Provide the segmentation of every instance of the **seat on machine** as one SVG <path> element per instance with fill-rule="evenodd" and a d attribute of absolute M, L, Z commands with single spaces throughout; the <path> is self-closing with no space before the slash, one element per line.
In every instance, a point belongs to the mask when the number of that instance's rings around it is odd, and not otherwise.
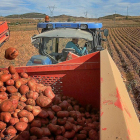
<path fill-rule="evenodd" d="M 69 52 L 75 53 L 75 49 L 69 48 L 64 48 L 62 51 L 62 56 L 61 61 L 66 61 L 67 56 Z"/>

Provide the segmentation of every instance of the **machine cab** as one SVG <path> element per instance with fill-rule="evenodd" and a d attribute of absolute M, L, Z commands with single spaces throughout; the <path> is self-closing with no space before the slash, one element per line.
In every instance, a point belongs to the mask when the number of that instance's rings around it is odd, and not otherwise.
<path fill-rule="evenodd" d="M 107 29 L 101 30 L 102 26 L 102 23 L 86 22 L 74 22 L 76 23 L 68 22 L 50 22 L 46 21 L 48 22 L 38 23 L 37 28 L 39 32 L 39 34 L 34 36 L 31 38 L 32 42 L 37 49 L 38 47 L 39 53 L 39 55 L 36 55 L 34 56 L 28 61 L 27 66 L 32 65 L 38 65 L 55 64 L 66 60 L 67 55 L 69 51 L 73 53 L 75 53 L 75 50 L 68 48 L 67 49 L 65 48 L 67 43 L 73 39 L 71 38 L 78 38 L 79 40 L 79 44 L 77 44 L 81 47 L 84 47 L 85 42 L 87 42 L 88 46 L 84 54 L 85 55 L 93 52 L 102 50 L 103 48 L 101 45 L 101 41 L 105 41 L 106 40 L 102 38 L 102 33 L 100 32 L 104 32 L 104 36 L 106 36 L 108 35 L 108 31 Z"/>

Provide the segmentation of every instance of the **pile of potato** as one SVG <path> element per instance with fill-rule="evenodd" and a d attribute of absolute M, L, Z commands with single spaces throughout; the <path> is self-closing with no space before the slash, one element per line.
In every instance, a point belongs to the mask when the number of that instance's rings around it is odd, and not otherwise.
<path fill-rule="evenodd" d="M 99 140 L 99 110 L 93 109 L 91 105 L 87 105 L 86 107 L 82 107 L 78 102 L 78 101 L 71 97 L 65 96 L 61 94 L 54 94 L 52 90 L 51 86 L 45 86 L 42 84 L 38 84 L 36 80 L 28 76 L 28 74 L 24 72 L 18 74 L 13 66 L 9 66 L 7 70 L 2 70 L 0 73 L 0 138 L 7 140 L 67 140 Z"/>

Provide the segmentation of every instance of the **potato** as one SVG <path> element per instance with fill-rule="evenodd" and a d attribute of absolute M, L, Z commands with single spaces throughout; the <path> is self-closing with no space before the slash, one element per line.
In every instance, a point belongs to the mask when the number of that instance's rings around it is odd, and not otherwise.
<path fill-rule="evenodd" d="M 62 110 L 60 106 L 56 105 L 54 105 L 51 107 L 53 111 L 57 112 Z"/>
<path fill-rule="evenodd" d="M 15 128 L 19 131 L 23 131 L 27 129 L 28 125 L 27 123 L 23 122 L 18 122 L 15 124 Z"/>
<path fill-rule="evenodd" d="M 7 86 L 13 86 L 14 84 L 14 80 L 12 79 L 10 79 L 5 82 Z"/>
<path fill-rule="evenodd" d="M 30 90 L 32 91 L 36 91 L 36 85 L 34 81 L 33 80 L 29 80 L 27 83 L 27 85 L 28 85 Z"/>
<path fill-rule="evenodd" d="M 51 121 L 50 119 L 50 123 L 54 124 L 55 126 L 57 123 L 57 117 L 55 115 L 54 117 Z"/>
<path fill-rule="evenodd" d="M 64 118 L 65 117 L 69 117 L 69 112 L 67 111 L 58 111 L 57 113 L 57 117 Z"/>
<path fill-rule="evenodd" d="M 78 140 L 85 140 L 87 136 L 84 134 L 77 134 L 76 136 Z"/>
<path fill-rule="evenodd" d="M 63 125 L 61 126 L 65 125 L 67 119 L 65 118 L 58 118 L 57 121 L 58 125 Z"/>
<path fill-rule="evenodd" d="M 11 97 L 8 99 L 20 101 L 19 100 L 20 97 L 16 95 L 11 94 Z"/>
<path fill-rule="evenodd" d="M 36 116 L 43 110 L 39 107 L 41 106 L 33 106 L 32 114 L 35 116 Z"/>
<path fill-rule="evenodd" d="M 0 110 L 3 112 L 12 112 L 17 108 L 18 104 L 18 100 L 14 99 L 10 99 L 3 101 L 0 106 Z"/>
<path fill-rule="evenodd" d="M 39 112 L 38 117 L 45 118 L 47 118 L 49 116 L 48 112 L 42 109 L 40 113 Z"/>
<path fill-rule="evenodd" d="M 26 85 L 21 85 L 19 88 L 19 92 L 23 95 L 27 93 L 28 91 L 29 93 L 29 87 Z"/>
<path fill-rule="evenodd" d="M 21 78 L 28 78 L 29 77 L 27 73 L 25 72 L 21 72 L 23 73 L 20 73 Z"/>
<path fill-rule="evenodd" d="M 14 66 L 12 65 L 11 64 L 8 68 L 8 70 L 10 73 L 11 74 L 17 73 L 16 72 L 16 70 Z"/>
<path fill-rule="evenodd" d="M 52 100 L 54 99 L 55 95 L 52 90 L 51 86 L 47 86 L 45 90 L 44 91 L 44 95 L 48 97 Z"/>
<path fill-rule="evenodd" d="M 18 115 L 21 119 L 23 117 L 27 117 L 29 122 L 33 121 L 34 117 L 32 113 L 26 110 L 20 110 L 22 111 L 18 112 Z"/>
<path fill-rule="evenodd" d="M 0 92 L 5 92 L 6 91 L 6 87 L 5 86 L 1 86 L 0 88 Z"/>
<path fill-rule="evenodd" d="M 77 127 L 78 131 L 79 131 L 83 130 L 83 126 L 79 125 L 77 125 Z"/>
<path fill-rule="evenodd" d="M 68 105 L 67 111 L 73 111 L 73 107 L 70 105 Z"/>
<path fill-rule="evenodd" d="M 27 105 L 23 102 L 19 101 L 18 104 L 17 108 L 21 110 Z"/>
<path fill-rule="evenodd" d="M 15 125 L 18 121 L 19 123 L 19 119 L 17 118 L 11 117 L 10 121 L 9 122 L 10 125 Z"/>
<path fill-rule="evenodd" d="M 58 135 L 62 134 L 62 130 L 60 126 L 56 125 L 54 125 L 50 123 L 49 125 L 48 123 L 48 127 L 50 131 L 50 132 L 56 135 Z"/>
<path fill-rule="evenodd" d="M 89 112 L 85 112 L 85 118 L 91 118 L 91 114 Z"/>
<path fill-rule="evenodd" d="M 26 117 L 22 117 L 22 119 L 21 117 L 19 121 L 22 122 L 28 123 L 28 118 Z"/>
<path fill-rule="evenodd" d="M 89 132 L 89 138 L 92 139 L 98 140 L 99 138 L 98 134 L 95 130 L 91 129 Z"/>
<path fill-rule="evenodd" d="M 37 106 L 38 105 L 41 107 L 47 107 L 49 105 L 51 105 L 49 104 L 53 101 L 51 99 L 45 96 L 41 95 L 36 99 Z"/>
<path fill-rule="evenodd" d="M 22 84 L 20 80 L 16 80 L 15 82 L 15 86 L 18 90 Z"/>
<path fill-rule="evenodd" d="M 46 126 L 49 122 L 50 123 L 49 119 L 47 117 L 46 119 L 42 118 L 36 118 L 39 119 L 41 122 L 42 126 Z"/>
<path fill-rule="evenodd" d="M 73 108 L 75 111 L 79 111 L 80 107 L 79 105 L 74 105 Z"/>
<path fill-rule="evenodd" d="M 5 58 L 9 60 L 11 60 L 15 59 L 18 55 L 19 53 L 17 49 L 12 47 L 10 47 L 6 49 L 5 52 Z"/>
<path fill-rule="evenodd" d="M 29 98 L 36 100 L 38 98 L 39 94 L 37 92 L 33 91 L 29 91 L 26 95 L 28 99 Z"/>
<path fill-rule="evenodd" d="M 55 140 L 68 140 L 68 139 L 60 135 L 59 135 L 55 137 Z"/>
<path fill-rule="evenodd" d="M 0 81 L 0 87 L 4 85 L 2 81 Z"/>
<path fill-rule="evenodd" d="M 28 111 L 33 111 L 34 106 L 30 105 L 27 105 L 23 108 Z"/>
<path fill-rule="evenodd" d="M 2 121 L 0 121 L 0 130 L 4 130 L 2 129 L 6 128 L 7 125 L 5 125 L 7 124 Z"/>
<path fill-rule="evenodd" d="M 60 106 L 62 110 L 67 110 L 67 109 L 69 105 L 69 103 L 65 100 L 58 105 Z"/>
<path fill-rule="evenodd" d="M 82 130 L 78 133 L 87 135 L 88 132 L 86 130 Z"/>
<path fill-rule="evenodd" d="M 7 99 L 7 93 L 5 92 L 0 92 L 0 99 L 5 100 L 3 99 Z"/>
<path fill-rule="evenodd" d="M 35 106 L 36 104 L 35 100 L 30 98 L 28 100 L 27 98 L 26 105 L 30 105 Z"/>
<path fill-rule="evenodd" d="M 11 96 L 15 95 L 16 96 L 21 97 L 21 94 L 18 92 L 14 93 L 12 93 Z"/>
<path fill-rule="evenodd" d="M 17 72 L 13 74 L 12 73 L 11 78 L 15 81 L 19 79 L 19 74 Z"/>
<path fill-rule="evenodd" d="M 70 117 L 72 117 L 76 120 L 77 119 L 77 115 L 76 111 L 70 111 L 69 113 Z"/>
<path fill-rule="evenodd" d="M 77 133 L 78 132 L 78 128 L 75 124 L 71 124 L 73 125 L 73 130 Z"/>
<path fill-rule="evenodd" d="M 82 126 L 86 125 L 84 124 L 86 123 L 82 120 L 78 118 L 77 120 L 77 124 L 81 125 Z"/>
<path fill-rule="evenodd" d="M 41 127 L 41 121 L 39 120 L 33 120 L 30 126 L 33 127 Z"/>
<path fill-rule="evenodd" d="M 43 134 L 43 130 L 40 128 L 36 127 L 32 127 L 30 130 L 30 133 L 33 135 L 37 136 L 37 138 L 41 138 Z"/>
<path fill-rule="evenodd" d="M 36 84 L 36 90 L 35 91 L 39 93 L 45 92 L 44 91 L 46 88 L 47 87 L 42 84 Z"/>
<path fill-rule="evenodd" d="M 65 131 L 65 130 L 64 126 L 60 126 L 60 127 L 62 131 L 62 135 L 64 135 Z"/>
<path fill-rule="evenodd" d="M 66 131 L 64 135 L 64 137 L 69 139 L 74 137 L 75 135 L 75 131 L 73 130 L 71 131 Z"/>
<path fill-rule="evenodd" d="M 66 131 L 70 131 L 74 128 L 73 127 L 72 123 L 71 123 L 67 121 L 65 125 L 64 126 Z"/>
<path fill-rule="evenodd" d="M 22 102 L 26 102 L 27 100 L 26 96 L 24 95 L 22 95 L 19 100 Z"/>
<path fill-rule="evenodd" d="M 53 104 L 56 105 L 60 104 L 61 102 L 61 98 L 56 94 L 53 100 Z"/>
<path fill-rule="evenodd" d="M 40 128 L 43 130 L 43 136 L 50 136 L 51 134 L 50 130 L 46 127 L 45 127 Z"/>
<path fill-rule="evenodd" d="M 10 94 L 15 93 L 18 91 L 14 86 L 7 86 L 6 89 Z"/>
<path fill-rule="evenodd" d="M 54 117 L 54 115 L 52 111 L 47 111 L 48 114 L 50 119 L 52 120 Z"/>
<path fill-rule="evenodd" d="M 11 79 L 11 74 L 3 74 L 1 75 L 0 76 L 0 81 L 5 82 L 10 79 Z"/>
<path fill-rule="evenodd" d="M 15 136 L 15 135 L 17 132 L 17 130 L 12 126 L 10 126 L 6 128 L 4 132 L 6 135 Z"/>
<path fill-rule="evenodd" d="M 30 136 L 30 140 L 37 140 L 37 136 Z"/>
<path fill-rule="evenodd" d="M 73 117 L 68 117 L 67 120 L 68 121 L 72 123 L 76 122 L 75 121 Z"/>

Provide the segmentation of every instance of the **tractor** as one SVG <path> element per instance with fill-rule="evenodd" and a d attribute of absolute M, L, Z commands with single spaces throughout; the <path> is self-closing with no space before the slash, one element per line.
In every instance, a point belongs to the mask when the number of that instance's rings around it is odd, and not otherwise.
<path fill-rule="evenodd" d="M 78 38 L 82 44 L 86 43 L 87 44 L 87 48 L 83 54 L 84 55 L 98 51 L 99 51 L 103 50 L 102 43 L 102 41 L 106 41 L 107 39 L 102 38 L 102 31 L 105 37 L 109 36 L 108 35 L 108 30 L 106 29 L 101 30 L 102 26 L 102 23 L 86 22 L 74 22 L 76 23 L 68 22 L 49 22 L 49 20 L 45 20 L 47 21 L 39 24 L 38 22 L 37 29 L 39 33 L 38 35 L 34 35 L 31 39 L 32 40 L 32 44 L 39 50 L 39 55 L 36 55 L 32 56 L 30 60 L 28 61 L 27 66 L 36 65 L 44 65 L 55 64 L 68 60 L 68 53 L 71 52 L 72 56 L 76 56 L 78 57 L 74 49 L 69 48 L 65 48 L 66 43 L 72 38 Z M 82 49 L 82 47 L 79 48 Z"/>

